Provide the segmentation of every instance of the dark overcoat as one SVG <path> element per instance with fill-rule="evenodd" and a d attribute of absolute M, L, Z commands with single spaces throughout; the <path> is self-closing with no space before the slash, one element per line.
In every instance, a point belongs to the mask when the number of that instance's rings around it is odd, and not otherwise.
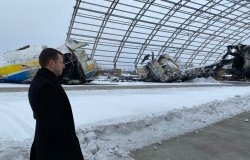
<path fill-rule="evenodd" d="M 28 95 L 30 104 L 33 111 L 33 114 L 36 121 L 35 135 L 33 143 L 31 148 L 30 159 L 33 160 L 84 160 L 81 150 L 79 142 L 75 132 L 75 128 L 71 106 L 67 96 L 64 90 L 61 85 L 57 80 L 57 77 L 52 72 L 45 68 L 39 69 L 30 86 Z"/>

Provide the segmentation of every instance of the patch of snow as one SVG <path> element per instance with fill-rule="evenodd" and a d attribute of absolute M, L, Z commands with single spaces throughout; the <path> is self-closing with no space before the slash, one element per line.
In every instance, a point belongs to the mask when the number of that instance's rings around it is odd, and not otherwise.
<path fill-rule="evenodd" d="M 219 83 L 219 84 L 222 82 L 218 81 L 212 77 L 211 76 L 207 78 L 201 77 L 203 78 L 196 78 L 190 81 L 190 82 L 195 83 L 205 83 L 203 82 L 212 83 Z"/>
<path fill-rule="evenodd" d="M 236 95 L 235 97 L 224 100 L 215 100 L 211 102 L 194 106 L 190 108 L 184 106 L 178 109 L 174 109 L 170 111 L 137 116 L 133 116 L 101 121 L 100 122 L 78 126 L 77 133 L 81 146 L 84 155 L 86 160 L 133 160 L 129 155 L 131 150 L 139 148 L 155 143 L 161 143 L 161 141 L 199 129 L 217 122 L 227 118 L 229 118 L 246 111 L 250 111 L 250 94 L 244 96 Z M 11 159 L 18 160 L 28 160 L 30 147 L 32 140 L 30 137 L 29 139 L 18 141 L 0 139 L 0 159 L 3 160 Z"/>
<path fill-rule="evenodd" d="M 0 83 L 0 89 L 3 88 L 14 88 L 19 87 L 28 88 L 29 86 L 29 84 L 24 84 L 10 83 Z"/>
<path fill-rule="evenodd" d="M 95 80 L 90 83 L 91 84 L 101 84 L 106 85 L 104 84 L 111 85 L 125 85 L 123 86 L 130 85 L 146 85 L 144 84 L 151 85 L 184 85 L 190 85 L 190 83 L 195 84 L 221 84 L 221 82 L 216 80 L 212 77 L 204 78 L 196 78 L 192 80 L 184 82 L 177 82 L 165 83 L 147 82 L 131 81 L 133 82 L 124 82 L 118 81 L 120 82 L 116 82 L 112 81 L 115 79 L 119 79 L 118 77 L 114 77 L 98 76 Z"/>

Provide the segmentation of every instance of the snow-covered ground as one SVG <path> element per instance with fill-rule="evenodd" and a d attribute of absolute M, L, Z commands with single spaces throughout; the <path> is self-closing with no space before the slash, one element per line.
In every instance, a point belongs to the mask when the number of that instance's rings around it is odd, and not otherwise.
<path fill-rule="evenodd" d="M 163 140 L 198 129 L 246 111 L 250 111 L 250 86 L 221 86 L 218 81 L 196 79 L 192 83 L 214 83 L 219 84 L 215 87 L 184 87 L 186 83 L 181 83 L 182 87 L 175 88 L 149 89 L 131 89 L 99 90 L 67 91 L 72 107 L 77 130 L 77 134 L 80 141 L 82 150 L 86 160 L 129 160 L 133 159 L 129 155 L 129 151 L 154 143 L 159 143 Z M 29 150 L 33 139 L 35 122 L 32 116 L 32 112 L 29 105 L 27 97 L 27 92 L 0 92 L 0 160 L 27 160 L 29 156 Z M 5 84 L 1 84 L 0 88 L 5 86 Z M 141 85 L 141 83 L 136 84 Z"/>

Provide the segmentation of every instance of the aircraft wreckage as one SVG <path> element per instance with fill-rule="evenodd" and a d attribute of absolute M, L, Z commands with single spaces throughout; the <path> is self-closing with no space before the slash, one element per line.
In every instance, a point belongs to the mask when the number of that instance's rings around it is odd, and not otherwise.
<path fill-rule="evenodd" d="M 155 82 L 180 82 L 195 79 L 193 78 L 207 77 L 211 76 L 217 79 L 218 74 L 222 71 L 239 79 L 242 78 L 250 78 L 250 45 L 240 45 L 233 45 L 227 46 L 227 51 L 225 55 L 223 55 L 222 59 L 212 64 L 188 69 L 180 69 L 179 65 L 171 58 L 167 54 L 163 54 L 156 60 L 153 53 L 145 56 L 141 63 L 143 64 L 146 60 L 149 60 L 144 67 L 146 71 L 146 76 L 138 78 L 136 78 L 136 81 Z M 39 68 L 38 57 L 42 49 L 46 48 L 46 46 L 38 48 L 33 48 L 29 46 L 25 46 L 15 51 L 4 53 L 0 58 L 0 82 L 25 83 L 29 83 L 32 79 Z M 92 81 L 97 77 L 98 67 L 95 60 L 89 58 L 84 49 L 80 48 L 87 45 L 87 43 L 75 41 L 75 40 L 66 41 L 62 46 L 56 48 L 64 54 L 65 66 L 62 77 L 60 79 L 62 84 L 81 84 Z M 231 66 L 230 68 L 225 69 L 224 66 Z M 151 60 L 148 59 L 151 57 Z"/>
<path fill-rule="evenodd" d="M 39 53 L 47 46 L 39 47 L 32 47 L 28 45 L 19 49 L 15 51 L 4 53 L 1 55 L 0 62 L 0 82 L 23 83 L 29 83 L 32 79 L 37 71 L 40 67 L 38 60 Z M 60 80 L 63 84 L 80 84 L 94 80 L 96 78 L 98 69 L 97 64 L 95 60 L 89 58 L 84 49 L 80 48 L 87 45 L 87 43 L 75 41 L 76 40 L 70 40 L 66 42 L 61 46 L 56 49 L 60 51 L 64 54 L 65 68 L 61 77 Z"/>
<path fill-rule="evenodd" d="M 154 55 L 152 52 L 152 57 L 150 61 L 144 66 L 146 73 L 145 81 L 161 82 L 187 81 L 196 78 L 213 76 L 212 77 L 216 78 L 220 71 L 222 70 L 228 74 L 232 75 L 235 79 L 246 78 L 250 78 L 250 45 L 244 45 L 238 44 L 240 45 L 233 45 L 227 46 L 227 51 L 220 61 L 216 62 L 212 64 L 195 68 L 191 68 L 182 70 L 180 69 L 177 63 L 166 54 L 161 55 L 158 59 L 154 59 Z M 148 59 L 149 59 L 150 55 L 146 55 L 142 61 L 142 63 Z M 231 65 L 230 69 L 225 69 L 222 67 Z"/>

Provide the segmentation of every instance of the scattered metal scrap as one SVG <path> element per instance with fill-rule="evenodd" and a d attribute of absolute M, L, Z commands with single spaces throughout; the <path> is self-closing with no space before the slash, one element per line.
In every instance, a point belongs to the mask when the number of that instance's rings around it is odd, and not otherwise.
<path fill-rule="evenodd" d="M 233 45 L 227 46 L 227 53 L 223 56 L 221 60 L 212 64 L 199 67 L 181 70 L 176 62 L 172 59 L 166 54 L 161 55 L 158 59 L 154 59 L 154 54 L 152 53 L 151 59 L 144 67 L 147 73 L 146 76 L 145 81 L 162 82 L 166 82 L 183 81 L 190 80 L 196 78 L 203 77 L 207 77 L 211 76 L 216 78 L 222 69 L 225 73 L 230 74 L 234 77 L 238 78 L 250 78 L 250 46 L 244 45 L 238 44 L 240 45 Z M 146 55 L 142 62 L 142 63 L 150 57 L 150 55 Z M 228 69 L 224 69 L 223 67 L 229 65 L 233 65 Z"/>

